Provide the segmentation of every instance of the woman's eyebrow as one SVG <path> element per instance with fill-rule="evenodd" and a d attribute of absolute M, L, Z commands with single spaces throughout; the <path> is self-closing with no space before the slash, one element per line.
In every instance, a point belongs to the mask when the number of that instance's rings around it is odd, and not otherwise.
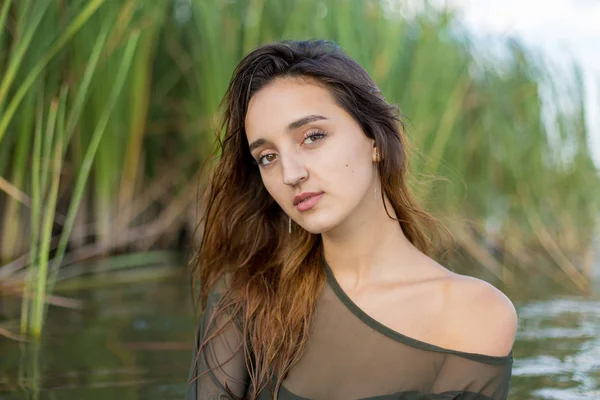
<path fill-rule="evenodd" d="M 304 125 L 308 124 L 317 120 L 325 120 L 329 119 L 325 117 L 320 115 L 308 115 L 310 116 L 303 117 L 293 122 L 292 122 L 287 126 L 286 131 L 290 132 L 299 128 L 303 126 Z"/>
<path fill-rule="evenodd" d="M 292 122 L 286 127 L 286 131 L 290 132 L 299 128 L 305 125 L 318 120 L 326 120 L 329 119 L 321 115 L 309 115 L 298 119 Z M 249 147 L 250 152 L 268 142 L 269 141 L 263 138 L 259 138 L 251 143 Z"/>

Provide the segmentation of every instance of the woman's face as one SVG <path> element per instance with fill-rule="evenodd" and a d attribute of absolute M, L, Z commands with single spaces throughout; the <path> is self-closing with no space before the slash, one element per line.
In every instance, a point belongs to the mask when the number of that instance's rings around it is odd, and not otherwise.
<path fill-rule="evenodd" d="M 329 91 L 323 87 L 298 78 L 279 78 L 257 92 L 251 99 L 245 121 L 245 129 L 252 156 L 257 162 L 264 186 L 285 213 L 303 228 L 314 234 L 326 232 L 344 222 L 357 208 L 374 204 L 373 193 L 375 172 L 373 163 L 375 154 L 372 140 L 366 137 L 358 124 L 344 109 L 337 105 Z M 294 205 L 294 197 L 309 192 L 323 194 L 298 205 Z"/>

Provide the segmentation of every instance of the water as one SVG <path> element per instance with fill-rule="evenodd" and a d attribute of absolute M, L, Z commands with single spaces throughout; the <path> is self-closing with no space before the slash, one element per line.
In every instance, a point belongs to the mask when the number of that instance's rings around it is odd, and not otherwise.
<path fill-rule="evenodd" d="M 82 310 L 51 308 L 46 334 L 39 350 L 26 348 L 16 342 L 0 337 L 0 400 L 24 399 L 57 400 L 70 399 L 103 400 L 107 399 L 182 400 L 184 396 L 195 326 L 188 287 L 180 278 L 156 283 L 131 284 L 64 294 L 85 301 L 86 308 Z M 554 399 L 559 400 L 600 399 L 600 297 L 555 296 L 542 299 L 515 301 L 520 318 L 520 326 L 514 350 L 515 360 L 510 399 Z"/>
<path fill-rule="evenodd" d="M 513 387 L 511 399 L 554 399 L 559 400 L 600 399 L 600 300 L 577 297 L 558 297 L 547 300 L 526 302 L 517 306 L 521 324 L 514 350 L 516 357 L 513 372 Z"/>

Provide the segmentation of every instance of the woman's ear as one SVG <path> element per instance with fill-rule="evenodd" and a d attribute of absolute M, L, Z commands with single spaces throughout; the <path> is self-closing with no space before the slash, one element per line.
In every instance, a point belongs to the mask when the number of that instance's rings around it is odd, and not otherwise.
<path fill-rule="evenodd" d="M 381 153 L 378 147 L 376 146 L 375 145 L 372 149 L 372 158 L 373 162 L 380 162 L 381 160 Z"/>

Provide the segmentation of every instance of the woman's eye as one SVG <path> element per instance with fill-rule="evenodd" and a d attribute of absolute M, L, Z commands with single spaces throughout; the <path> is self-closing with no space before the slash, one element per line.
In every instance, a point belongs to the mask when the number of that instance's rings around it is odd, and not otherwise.
<path fill-rule="evenodd" d="M 308 135 L 305 139 L 305 141 L 309 139 L 313 140 L 313 142 L 321 140 L 324 136 L 325 138 L 326 134 L 322 132 L 316 132 Z M 313 143 L 309 143 L 307 144 L 311 144 Z"/>
<path fill-rule="evenodd" d="M 275 154 L 269 153 L 271 154 L 266 154 L 262 156 L 259 157 L 257 161 L 257 164 L 262 167 L 262 166 L 266 166 L 270 164 L 270 162 L 266 164 L 265 164 L 261 161 L 267 157 L 271 156 L 275 156 Z"/>

